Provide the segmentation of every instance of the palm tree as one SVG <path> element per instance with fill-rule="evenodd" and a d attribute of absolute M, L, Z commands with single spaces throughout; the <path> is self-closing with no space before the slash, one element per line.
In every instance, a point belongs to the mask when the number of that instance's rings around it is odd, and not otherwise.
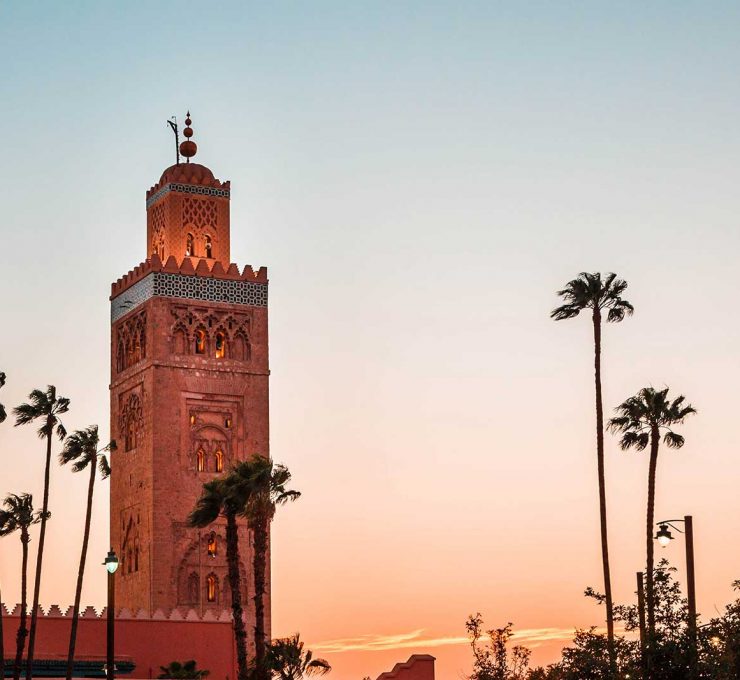
<path fill-rule="evenodd" d="M 19 680 L 25 639 L 28 632 L 26 628 L 28 544 L 30 542 L 29 527 L 41 521 L 41 513 L 34 512 L 32 495 L 25 493 L 20 495 L 10 494 L 4 499 L 4 509 L 0 510 L 0 536 L 5 536 L 19 530 L 22 547 L 21 600 L 21 608 L 19 626 L 16 639 L 16 653 L 13 680 Z M 27 658 L 27 665 L 31 663 Z"/>
<path fill-rule="evenodd" d="M 623 451 L 632 448 L 639 451 L 644 450 L 650 443 L 650 451 L 646 529 L 646 550 L 647 554 L 646 575 L 647 586 L 646 591 L 648 626 L 648 666 L 650 667 L 650 649 L 654 640 L 655 630 L 654 553 L 653 531 L 654 525 L 654 506 L 657 462 L 661 437 L 669 448 L 681 448 L 685 442 L 684 437 L 671 430 L 672 425 L 682 424 L 687 416 L 697 412 L 691 405 L 685 403 L 685 397 L 681 395 L 672 401 L 668 398 L 668 388 L 658 391 L 651 387 L 646 387 L 614 409 L 619 415 L 611 419 L 608 426 L 611 432 L 621 434 L 620 446 Z"/>
<path fill-rule="evenodd" d="M 99 449 L 99 437 L 97 425 L 93 425 L 83 430 L 76 431 L 67 438 L 63 449 L 59 456 L 60 464 L 64 465 L 74 461 L 72 468 L 74 472 L 80 472 L 88 468 L 90 473 L 88 484 L 87 501 L 84 532 L 76 588 L 68 654 L 66 676 L 67 680 L 71 680 L 73 672 L 74 658 L 81 596 L 89 538 L 94 487 L 97 467 L 100 471 L 102 479 L 106 479 L 110 474 L 110 467 L 104 452 L 116 450 L 115 440 Z"/>
<path fill-rule="evenodd" d="M 46 440 L 46 451 L 44 485 L 39 541 L 37 553 L 31 620 L 27 657 L 26 678 L 31 680 L 38 606 L 39 602 L 46 523 L 49 516 L 48 507 L 49 485 L 51 458 L 52 436 L 56 433 L 61 442 L 67 434 L 58 416 L 68 411 L 69 399 L 57 396 L 55 386 L 48 385 L 46 391 L 34 390 L 29 396 L 29 403 L 24 403 L 13 409 L 16 419 L 15 426 L 24 425 L 39 420 L 43 423 L 38 431 L 39 438 Z"/>
<path fill-rule="evenodd" d="M 172 662 L 166 666 L 160 666 L 161 672 L 158 677 L 161 680 L 167 679 L 182 680 L 201 680 L 211 674 L 210 671 L 197 669 L 196 660 L 188 660 L 183 663 L 176 661 Z"/>
<path fill-rule="evenodd" d="M 619 279 L 612 273 L 607 273 L 603 279 L 600 273 L 583 272 L 557 293 L 566 302 L 552 311 L 550 317 L 556 320 L 562 320 L 574 318 L 587 308 L 591 310 L 594 340 L 594 358 L 597 462 L 602 560 L 604 581 L 609 656 L 613 675 L 616 670 L 616 657 L 614 635 L 614 617 L 609 560 L 604 452 L 604 431 L 601 374 L 601 328 L 604 311 L 608 322 L 620 322 L 634 311 L 633 306 L 621 297 L 628 285 L 626 281 Z"/>
<path fill-rule="evenodd" d="M 311 650 L 304 650 L 304 644 L 299 638 L 299 633 L 289 637 L 275 640 L 267 644 L 267 666 L 271 675 L 280 680 L 302 680 L 305 676 L 318 675 L 323 675 L 331 671 L 331 665 L 323 658 L 314 658 Z"/>
<path fill-rule="evenodd" d="M 223 514 L 226 519 L 226 553 L 228 568 L 228 576 L 231 592 L 233 627 L 237 654 L 238 680 L 248 680 L 248 670 L 246 644 L 246 633 L 243 616 L 242 595 L 237 517 L 238 509 L 246 504 L 246 498 L 237 494 L 246 492 L 244 485 L 239 489 L 234 489 L 225 483 L 225 479 L 221 477 L 204 484 L 202 493 L 188 519 L 190 527 L 204 528 L 212 524 Z"/>
<path fill-rule="evenodd" d="M 253 566 L 255 590 L 254 598 L 255 606 L 255 663 L 257 680 L 269 680 L 265 665 L 266 655 L 265 612 L 264 601 L 266 564 L 267 560 L 269 525 L 275 514 L 277 506 L 297 500 L 301 492 L 285 489 L 291 478 L 291 474 L 286 466 L 274 463 L 270 459 L 256 454 L 252 458 L 237 465 L 232 473 L 232 477 L 243 480 L 251 492 L 243 494 L 248 501 L 239 514 L 246 517 L 253 532 L 254 538 Z"/>

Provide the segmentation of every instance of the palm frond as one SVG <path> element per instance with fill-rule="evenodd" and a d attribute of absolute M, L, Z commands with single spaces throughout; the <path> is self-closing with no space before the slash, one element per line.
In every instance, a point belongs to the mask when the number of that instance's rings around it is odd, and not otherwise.
<path fill-rule="evenodd" d="M 202 492 L 194 508 L 188 517 L 188 526 L 194 527 L 203 528 L 211 524 L 218 518 L 222 511 L 227 498 L 226 493 L 227 488 L 221 479 L 216 479 L 204 484 Z"/>
<path fill-rule="evenodd" d="M 104 454 L 100 454 L 98 458 L 98 466 L 100 474 L 102 479 L 107 479 L 111 473 L 111 469 L 107 458 Z"/>
<path fill-rule="evenodd" d="M 644 450 L 647 446 L 649 442 L 649 432 L 636 432 L 631 430 L 624 433 L 619 443 L 621 449 L 625 450 L 633 448 L 639 451 Z"/>
<path fill-rule="evenodd" d="M 676 449 L 681 448 L 685 442 L 685 438 L 681 435 L 680 435 L 670 430 L 664 434 L 663 440 L 668 447 Z"/>

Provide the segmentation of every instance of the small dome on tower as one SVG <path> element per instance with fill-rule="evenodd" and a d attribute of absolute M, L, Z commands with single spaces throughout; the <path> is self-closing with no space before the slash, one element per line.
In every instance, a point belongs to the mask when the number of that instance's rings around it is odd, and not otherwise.
<path fill-rule="evenodd" d="M 169 183 L 176 183 L 202 185 L 209 186 L 220 185 L 209 168 L 200 164 L 191 163 L 186 164 L 172 165 L 165 170 L 161 176 L 158 185 L 163 186 Z"/>

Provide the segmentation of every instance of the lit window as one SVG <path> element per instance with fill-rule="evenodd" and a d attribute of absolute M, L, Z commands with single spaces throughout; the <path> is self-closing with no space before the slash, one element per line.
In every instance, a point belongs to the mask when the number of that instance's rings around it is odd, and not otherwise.
<path fill-rule="evenodd" d="M 220 449 L 215 452 L 216 472 L 223 472 L 223 453 Z"/>
<path fill-rule="evenodd" d="M 195 424 L 196 420 L 196 418 L 195 414 L 191 414 L 190 417 L 190 424 L 191 426 Z"/>
<path fill-rule="evenodd" d="M 230 417 L 226 417 L 224 421 L 224 426 L 226 429 L 230 429 L 232 426 L 232 421 Z"/>
<path fill-rule="evenodd" d="M 223 332 L 217 332 L 215 340 L 215 354 L 216 358 L 224 358 L 225 354 L 226 341 L 225 336 Z"/>
<path fill-rule="evenodd" d="M 197 330 L 195 336 L 195 354 L 205 354 L 205 332 L 202 330 Z"/>
<path fill-rule="evenodd" d="M 194 238 L 192 234 L 188 232 L 187 236 L 186 247 L 186 256 L 195 256 Z"/>
<path fill-rule="evenodd" d="M 216 602 L 218 595 L 218 585 L 217 578 L 214 574 L 210 574 L 207 578 L 207 598 L 208 602 Z"/>
<path fill-rule="evenodd" d="M 217 554 L 217 544 L 215 532 L 211 532 L 210 536 L 209 536 L 207 552 L 208 556 L 212 558 L 215 558 Z"/>
<path fill-rule="evenodd" d="M 199 449 L 196 454 L 197 462 L 197 470 L 202 473 L 205 469 L 205 454 L 203 449 Z"/>
<path fill-rule="evenodd" d="M 211 237 L 207 235 L 205 238 L 205 245 L 206 257 L 211 259 L 212 255 L 212 244 Z"/>

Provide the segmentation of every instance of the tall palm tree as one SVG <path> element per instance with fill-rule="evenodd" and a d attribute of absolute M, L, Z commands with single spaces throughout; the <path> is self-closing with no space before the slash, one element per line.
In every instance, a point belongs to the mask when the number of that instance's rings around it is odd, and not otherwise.
<path fill-rule="evenodd" d="M 52 438 L 55 433 L 61 441 L 67 435 L 59 416 L 68 411 L 69 399 L 57 396 L 56 387 L 49 385 L 45 392 L 37 389 L 31 392 L 28 403 L 24 403 L 13 409 L 16 419 L 15 426 L 24 425 L 39 420 L 42 424 L 38 431 L 39 438 L 46 440 L 46 452 L 43 499 L 38 549 L 37 554 L 30 630 L 27 656 L 26 679 L 31 680 L 41 579 L 44 546 L 47 520 L 49 516 L 48 507 L 50 469 L 51 461 Z"/>
<path fill-rule="evenodd" d="M 5 664 L 4 647 L 2 643 L 3 637 L 3 610 L 1 588 L 0 591 L 0 678 L 5 678 Z M 2 403 L 0 403 L 0 423 L 4 422 L 6 418 L 6 412 Z M 0 372 L 0 389 L 5 385 L 6 377 L 5 372 Z"/>
<path fill-rule="evenodd" d="M 654 552 L 654 541 L 653 537 L 655 492 L 657 463 L 661 437 L 666 446 L 677 449 L 682 447 L 685 442 L 684 437 L 670 429 L 675 425 L 683 423 L 686 417 L 697 412 L 690 404 L 685 403 L 685 397 L 681 395 L 671 401 L 668 397 L 668 388 L 658 391 L 651 387 L 646 387 L 625 401 L 614 410 L 619 414 L 610 420 L 608 426 L 611 432 L 621 434 L 620 444 L 621 450 L 634 449 L 642 451 L 650 444 L 650 451 L 646 529 L 646 551 L 647 555 L 646 574 L 647 589 L 646 596 L 648 627 L 648 665 L 651 658 L 650 649 L 654 641 L 655 629 Z"/>
<path fill-rule="evenodd" d="M 297 633 L 292 636 L 274 640 L 267 644 L 267 666 L 271 675 L 280 680 L 302 680 L 305 676 L 323 675 L 331 671 L 331 665 L 323 658 L 314 658 L 312 650 L 304 650 L 304 644 L 300 639 L 299 634 Z"/>
<path fill-rule="evenodd" d="M 26 629 L 28 544 L 30 542 L 29 527 L 41 521 L 41 513 L 33 511 L 32 495 L 25 493 L 20 495 L 10 494 L 4 499 L 4 509 L 0 509 L 0 536 L 5 536 L 19 530 L 22 547 L 21 594 L 21 608 L 19 626 L 16 638 L 16 653 L 13 680 L 19 680 L 24 646 L 28 630 Z"/>
<path fill-rule="evenodd" d="M 80 472 L 89 468 L 89 475 L 84 533 L 77 579 L 68 654 L 66 676 L 67 680 L 72 679 L 80 604 L 89 539 L 93 496 L 97 467 L 103 480 L 110 476 L 110 467 L 105 453 L 116 449 L 115 440 L 100 448 L 98 429 L 96 424 L 85 429 L 74 432 L 66 439 L 64 447 L 59 457 L 60 464 L 64 465 L 74 461 L 72 468 L 74 472 Z"/>
<path fill-rule="evenodd" d="M 246 633 L 243 616 L 239 545 L 237 521 L 237 511 L 246 504 L 246 498 L 239 496 L 240 492 L 244 493 L 247 489 L 244 485 L 239 489 L 230 488 L 225 482 L 225 478 L 221 477 L 204 484 L 202 493 L 188 519 L 190 527 L 204 528 L 212 524 L 222 515 L 226 518 L 226 553 L 232 604 L 233 629 L 237 654 L 238 680 L 247 680 L 249 675 L 246 645 Z"/>
<path fill-rule="evenodd" d="M 609 273 L 603 277 L 600 273 L 583 272 L 557 293 L 563 299 L 564 304 L 554 309 L 549 316 L 555 320 L 571 319 L 579 315 L 581 311 L 590 310 L 593 325 L 597 461 L 601 544 L 609 655 L 613 675 L 616 669 L 616 655 L 614 637 L 614 615 L 609 560 L 604 451 L 604 430 L 601 373 L 601 339 L 602 323 L 605 313 L 607 322 L 616 323 L 633 313 L 634 307 L 621 297 L 628 285 L 626 281 L 617 278 L 615 274 Z"/>
<path fill-rule="evenodd" d="M 265 579 L 268 545 L 269 525 L 274 517 L 277 506 L 300 498 L 300 492 L 285 488 L 292 476 L 286 465 L 274 464 L 272 460 L 259 454 L 239 464 L 234 469 L 231 476 L 243 480 L 250 492 L 243 494 L 248 501 L 239 514 L 247 518 L 254 537 L 253 567 L 255 590 L 254 598 L 255 606 L 255 664 L 257 680 L 269 680 L 269 673 L 265 665 L 266 659 L 265 609 L 264 605 Z"/>

